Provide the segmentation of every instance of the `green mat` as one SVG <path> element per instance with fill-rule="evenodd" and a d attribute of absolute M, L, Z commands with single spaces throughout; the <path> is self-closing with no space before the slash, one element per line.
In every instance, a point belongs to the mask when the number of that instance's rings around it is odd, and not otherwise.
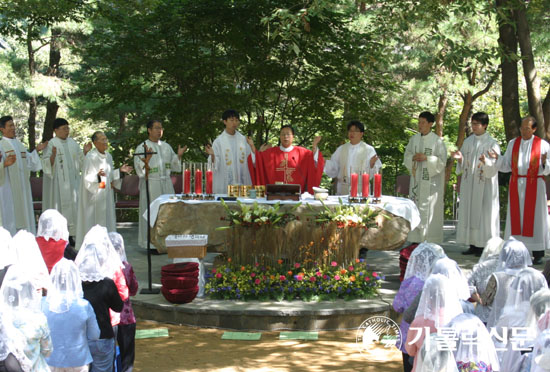
<path fill-rule="evenodd" d="M 253 332 L 224 332 L 221 338 L 223 340 L 245 340 L 256 341 L 261 339 L 261 333 L 257 332 L 251 333 Z"/>
<path fill-rule="evenodd" d="M 298 332 L 281 332 L 279 336 L 280 341 L 281 340 L 318 340 L 318 332 L 300 332 L 296 331 Z"/>
<path fill-rule="evenodd" d="M 168 329 L 166 328 L 156 328 L 154 329 L 148 329 L 136 330 L 135 340 L 136 339 L 154 338 L 163 337 L 167 337 L 169 336 Z"/>

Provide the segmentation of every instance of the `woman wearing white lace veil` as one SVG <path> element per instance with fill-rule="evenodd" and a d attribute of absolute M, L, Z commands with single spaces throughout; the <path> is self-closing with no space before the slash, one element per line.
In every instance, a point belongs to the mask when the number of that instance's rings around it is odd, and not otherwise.
<path fill-rule="evenodd" d="M 550 330 L 545 330 L 536 338 L 533 353 L 531 360 L 530 368 L 530 372 L 546 372 L 550 371 Z"/>
<path fill-rule="evenodd" d="M 16 257 L 16 263 L 20 264 L 22 269 L 27 273 L 33 284 L 37 289 L 41 288 L 48 289 L 50 285 L 49 273 L 40 251 L 34 235 L 24 230 L 19 230 L 10 242 L 10 246 Z"/>
<path fill-rule="evenodd" d="M 26 356 L 24 352 L 26 341 L 22 333 L 20 332 L 13 326 L 12 319 L 11 309 L 5 306 L 2 301 L 0 308 L 0 314 L 3 314 L 0 318 L 0 371 L 18 371 L 30 372 L 32 368 L 32 365 L 30 361 Z"/>
<path fill-rule="evenodd" d="M 501 359 L 501 364 L 503 371 L 512 372 L 519 372 L 524 359 L 526 355 L 521 353 L 519 349 L 531 346 L 535 336 L 535 329 L 528 329 L 528 317 L 525 315 L 530 313 L 531 309 L 530 299 L 533 294 L 542 289 L 548 289 L 547 284 L 545 279 L 541 272 L 533 268 L 525 268 L 511 281 L 506 303 L 501 315 L 495 326 L 496 330 L 499 335 L 503 334 L 503 330 L 507 329 L 509 334 L 515 328 L 527 329 L 530 331 L 520 343 L 515 343 L 509 339 L 507 345 L 497 340 L 494 344 L 498 347 L 507 347 L 506 352 L 499 352 Z"/>
<path fill-rule="evenodd" d="M 432 270 L 432 274 L 440 273 L 450 279 L 456 292 L 461 305 L 463 312 L 473 313 L 474 309 L 473 304 L 467 301 L 471 295 L 468 283 L 466 278 L 456 261 L 455 261 L 447 257 L 439 260 L 435 264 Z"/>
<path fill-rule="evenodd" d="M 40 309 L 41 295 L 29 278 L 26 269 L 19 264 L 14 264 L 9 269 L 2 285 L 0 299 L 4 306 L 8 307 L 12 315 L 12 324 L 24 337 L 25 341 L 24 352 L 26 356 L 30 361 L 32 365 L 32 371 L 50 371 L 45 359 L 51 352 L 52 347 L 47 320 Z"/>
<path fill-rule="evenodd" d="M 53 346 L 53 351 L 47 362 L 53 372 L 70 369 L 71 372 L 83 372 L 88 371 L 88 365 L 93 361 L 89 350 L 88 341 L 99 339 L 100 333 L 95 314 L 91 304 L 83 298 L 82 284 L 77 266 L 71 261 L 63 258 L 53 266 L 51 274 L 52 285 L 44 302 L 42 308 L 48 320 Z"/>
<path fill-rule="evenodd" d="M 490 329 L 495 326 L 500 317 L 508 296 L 509 286 L 510 282 L 518 275 L 521 270 L 532 264 L 531 258 L 529 252 L 523 243 L 513 238 L 506 241 L 500 253 L 497 269 L 490 277 L 488 281 L 484 292 L 479 292 L 480 296 L 479 300 L 482 305 L 488 306 L 492 306 L 491 310 L 487 319 L 487 328 Z"/>
<path fill-rule="evenodd" d="M 50 272 L 55 264 L 63 257 L 65 249 L 69 239 L 69 235 L 67 221 L 65 217 L 55 209 L 48 209 L 42 213 L 39 219 L 36 240 L 40 250 L 49 272 Z"/>
<path fill-rule="evenodd" d="M 487 284 L 491 275 L 496 271 L 498 266 L 500 253 L 504 244 L 504 240 L 499 237 L 493 237 L 488 241 L 478 262 L 472 269 L 468 277 L 468 285 L 475 287 L 475 294 L 471 297 L 478 299 L 478 294 L 485 292 Z M 487 322 L 491 309 L 490 305 L 486 306 L 478 303 L 473 313 L 476 315 L 485 323 Z"/>
<path fill-rule="evenodd" d="M 437 260 L 446 256 L 442 248 L 438 245 L 426 242 L 420 244 L 412 253 L 409 259 L 403 280 L 393 302 L 393 308 L 399 313 L 403 313 L 412 303 L 415 298 L 422 290 L 425 281 L 430 274 L 433 266 Z M 403 354 L 404 371 L 409 372 L 412 368 L 412 362 L 409 361 L 409 356 L 406 352 L 404 343 L 402 343 L 400 349 Z M 409 322 L 402 318 L 400 326 L 402 337 L 406 339 L 409 326 Z"/>
<path fill-rule="evenodd" d="M 454 354 L 457 364 L 459 372 L 490 371 L 506 371 L 500 368 L 496 350 L 488 330 L 478 317 L 473 314 L 460 314 L 451 321 L 446 327 L 453 329 L 458 338 Z"/>
<path fill-rule="evenodd" d="M 8 267 L 16 262 L 16 258 L 15 253 L 10 245 L 11 237 L 10 233 L 7 230 L 0 226 L 0 287 L 4 277 L 8 269 Z"/>
<path fill-rule="evenodd" d="M 437 343 L 440 342 L 437 333 L 431 333 L 422 346 L 417 355 L 418 360 L 416 372 L 459 372 L 453 352 L 451 350 L 441 349 L 437 347 Z"/>
<path fill-rule="evenodd" d="M 462 312 L 462 308 L 457 297 L 457 293 L 449 279 L 441 274 L 432 274 L 427 279 L 423 288 L 415 318 L 410 326 L 405 345 L 406 350 L 409 355 L 415 356 L 423 344 L 426 330 L 427 327 L 430 333 L 435 332 L 448 323 L 456 316 Z M 413 372 L 415 371 L 418 361 L 415 357 Z"/>
<path fill-rule="evenodd" d="M 91 371 L 111 372 L 114 358 L 114 334 L 109 313 L 110 308 L 119 313 L 123 307 L 123 302 L 116 285 L 112 278 L 117 270 L 120 271 L 121 263 L 120 258 L 112 246 L 106 229 L 95 225 L 87 234 L 76 258 L 75 263 L 79 270 L 82 281 L 82 286 L 84 294 L 84 298 L 90 302 L 94 310 L 100 331 L 100 336 L 98 340 L 90 340 L 89 345 L 93 360 L 91 367 Z"/>

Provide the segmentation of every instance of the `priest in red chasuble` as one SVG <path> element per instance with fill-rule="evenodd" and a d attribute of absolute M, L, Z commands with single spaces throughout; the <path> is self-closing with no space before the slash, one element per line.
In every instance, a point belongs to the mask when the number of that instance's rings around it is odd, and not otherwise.
<path fill-rule="evenodd" d="M 254 185 L 260 185 L 273 184 L 280 182 L 287 184 L 300 184 L 302 192 L 308 191 L 313 194 L 312 187 L 319 186 L 324 168 L 324 160 L 317 146 L 322 137 L 316 136 L 313 142 L 312 151 L 299 146 L 293 146 L 294 130 L 290 125 L 283 125 L 280 131 L 280 146 L 268 148 L 264 150 L 265 145 L 257 152 L 251 139 L 248 139 L 248 143 L 253 148 L 253 152 L 248 158 L 248 164 L 250 172 Z"/>
<path fill-rule="evenodd" d="M 521 136 L 510 141 L 504 156 L 500 157 L 494 153 L 489 153 L 491 157 L 498 158 L 497 166 L 501 172 L 511 172 L 509 187 L 509 198 L 504 239 L 508 239 L 511 236 L 523 242 L 533 254 L 535 264 L 541 263 L 544 252 L 549 246 L 548 214 L 545 181 L 543 176 L 550 174 L 550 160 L 548 156 L 550 145 L 544 140 L 534 135 L 537 125 L 535 118 L 529 117 L 522 120 L 520 131 Z"/>

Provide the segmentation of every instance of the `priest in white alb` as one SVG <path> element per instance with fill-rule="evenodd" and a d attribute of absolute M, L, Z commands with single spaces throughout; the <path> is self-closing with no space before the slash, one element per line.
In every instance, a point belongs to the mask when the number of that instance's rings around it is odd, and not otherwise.
<path fill-rule="evenodd" d="M 155 154 L 147 155 L 149 166 L 149 194 L 151 202 L 161 195 L 166 194 L 174 194 L 174 189 L 171 178 L 171 171 L 181 171 L 181 158 L 187 147 L 178 147 L 177 155 L 169 144 L 161 140 L 164 130 L 161 122 L 157 120 L 151 120 L 147 123 L 148 139 L 136 147 L 136 153 L 154 152 Z M 139 187 L 140 191 L 139 210 L 139 228 L 138 243 L 142 248 L 147 248 L 147 233 L 148 223 L 144 215 L 147 209 L 147 198 L 145 180 L 145 155 L 134 156 L 134 167 L 140 179 Z"/>
<path fill-rule="evenodd" d="M 443 239 L 444 206 L 443 202 L 444 190 L 445 170 L 447 155 L 446 147 L 442 139 L 431 131 L 435 118 L 430 112 L 423 112 L 419 115 L 418 124 L 418 133 L 411 137 L 407 145 L 404 157 L 404 164 L 411 174 L 409 190 L 409 196 L 415 202 L 420 214 L 421 222 L 408 236 L 408 242 L 419 243 L 426 241 L 433 243 L 441 243 Z"/>
<path fill-rule="evenodd" d="M 382 167 L 382 164 L 378 157 L 374 148 L 362 141 L 364 133 L 364 124 L 359 121 L 350 121 L 347 126 L 349 142 L 338 147 L 329 160 L 326 160 L 324 170 L 327 175 L 332 178 L 337 178 L 337 195 L 345 195 L 349 194 L 350 188 L 350 173 L 358 173 L 358 190 L 362 190 L 362 179 L 361 174 L 368 173 L 371 180 L 374 176 Z"/>
<path fill-rule="evenodd" d="M 68 223 L 68 228 L 70 236 L 76 236 L 76 224 L 78 209 L 77 203 L 81 177 L 81 171 L 85 155 L 91 148 L 92 144 L 88 143 L 84 147 L 83 151 L 73 138 L 69 137 L 70 130 L 68 120 L 61 118 L 55 118 L 53 125 L 55 137 L 50 140 L 47 147 L 42 154 L 43 182 L 43 191 L 42 210 L 55 209 L 61 213 L 66 219 Z"/>
<path fill-rule="evenodd" d="M 533 264 L 540 264 L 544 255 L 544 250 L 549 248 L 548 211 L 547 207 L 546 188 L 544 177 L 550 174 L 550 160 L 548 156 L 550 145 L 546 141 L 535 135 L 537 123 L 534 117 L 527 117 L 522 120 L 520 131 L 521 136 L 510 141 L 505 154 L 500 157 L 495 153 L 491 153 L 491 156 L 498 159 L 499 172 L 512 172 L 509 183 L 508 205 L 504 240 L 512 236 L 518 240 L 523 242 L 533 255 Z"/>
<path fill-rule="evenodd" d="M 5 228 L 13 235 L 17 230 L 24 229 L 34 234 L 36 233 L 36 224 L 34 214 L 32 196 L 30 182 L 30 171 L 36 172 L 42 169 L 40 158 L 37 151 L 41 151 L 47 146 L 47 142 L 41 143 L 36 146 L 36 150 L 29 153 L 23 145 L 15 136 L 15 126 L 12 116 L 5 116 L 0 119 L 0 131 L 2 135 L 0 142 L 0 151 L 3 155 L 3 159 L 12 158 L 15 154 L 15 162 L 8 166 L 4 162 L 3 173 L 4 182 L 0 187 L 0 200 L 2 216 L 2 220 Z"/>
<path fill-rule="evenodd" d="M 212 146 L 206 145 L 206 152 L 209 156 L 209 164 L 211 164 L 213 173 L 213 194 L 223 194 L 227 193 L 227 185 L 251 185 L 252 181 L 250 175 L 247 162 L 247 158 L 251 153 L 251 149 L 247 142 L 247 138 L 237 130 L 240 123 L 239 112 L 230 109 L 225 111 L 222 115 L 222 120 L 225 127 L 224 131 L 214 140 Z"/>
<path fill-rule="evenodd" d="M 452 153 L 452 158 L 457 160 L 456 173 L 461 176 L 456 243 L 469 245 L 469 249 L 462 253 L 481 256 L 483 249 L 491 238 L 500 236 L 500 212 L 498 181 L 498 170 L 495 160 L 489 157 L 489 152 L 500 154 L 500 148 L 496 140 L 487 133 L 489 118 L 485 112 L 478 112 L 471 117 L 471 125 L 473 134 L 466 138 L 460 150 Z"/>
<path fill-rule="evenodd" d="M 94 148 L 87 153 L 83 165 L 78 204 L 78 213 L 76 235 L 76 243 L 75 247 L 79 249 L 88 230 L 96 225 L 106 227 L 109 232 L 116 232 L 116 217 L 115 213 L 114 188 L 119 189 L 121 184 L 120 171 L 127 173 L 133 169 L 127 165 L 123 165 L 120 169 L 115 169 L 111 155 L 106 151 L 108 147 L 108 140 L 104 133 L 100 131 L 96 131 L 92 136 L 92 140 Z"/>

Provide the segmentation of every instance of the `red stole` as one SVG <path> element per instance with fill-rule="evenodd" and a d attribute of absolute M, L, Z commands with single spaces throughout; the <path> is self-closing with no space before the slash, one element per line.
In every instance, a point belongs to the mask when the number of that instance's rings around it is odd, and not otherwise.
<path fill-rule="evenodd" d="M 513 147 L 511 164 L 512 174 L 509 185 L 510 205 L 511 231 L 511 235 L 520 235 L 528 237 L 533 237 L 534 222 L 537 194 L 537 187 L 540 158 L 541 138 L 534 135 L 531 151 L 529 167 L 526 175 L 518 175 L 518 166 L 519 150 L 521 142 L 521 137 L 517 137 Z M 522 229 L 522 224 L 520 220 L 520 213 L 518 187 L 518 178 L 526 178 L 526 184 L 523 219 L 523 232 Z"/>

